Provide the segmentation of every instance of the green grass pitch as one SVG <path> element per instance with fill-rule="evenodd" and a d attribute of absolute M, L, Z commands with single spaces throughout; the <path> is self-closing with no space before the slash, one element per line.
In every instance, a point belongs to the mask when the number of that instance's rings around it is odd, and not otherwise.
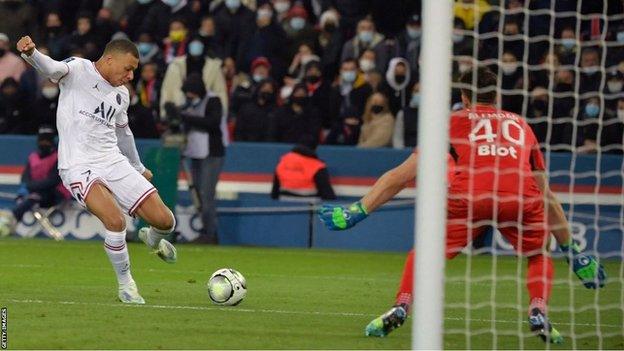
<path fill-rule="evenodd" d="M 127 306 L 116 301 L 116 281 L 100 242 L 54 242 L 46 240 L 0 239 L 0 306 L 8 308 L 8 349 L 70 348 L 85 349 L 311 349 L 405 349 L 410 347 L 410 322 L 386 338 L 366 338 L 363 333 L 365 325 L 392 304 L 405 255 L 397 253 L 374 253 L 296 249 L 221 247 L 179 245 L 179 262 L 174 265 L 166 265 L 140 244 L 130 244 L 132 271 L 147 306 Z M 494 257 L 482 255 L 469 260 L 463 255 L 447 263 L 447 279 L 444 348 L 545 348 L 544 344 L 527 330 L 524 279 L 524 261 L 520 266 L 514 257 Z M 556 278 L 551 301 L 551 318 L 565 337 L 565 344 L 551 349 L 588 348 L 624 349 L 622 272 L 619 261 L 606 262 L 606 267 L 611 279 L 606 288 L 598 292 L 584 289 L 576 279 L 568 275 L 567 263 L 556 258 Z M 242 272 L 248 280 L 248 296 L 239 306 L 223 308 L 210 304 L 204 284 L 212 272 L 221 267 L 232 267 Z M 461 280 L 468 272 L 474 282 L 468 286 Z M 492 285 L 492 276 L 500 277 L 496 285 Z M 515 280 L 521 274 L 520 285 Z M 594 306 L 601 306 L 598 314 Z"/>

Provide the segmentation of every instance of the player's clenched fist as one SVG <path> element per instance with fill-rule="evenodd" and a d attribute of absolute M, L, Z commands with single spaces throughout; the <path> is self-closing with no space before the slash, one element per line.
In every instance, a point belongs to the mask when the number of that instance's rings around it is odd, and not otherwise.
<path fill-rule="evenodd" d="M 17 50 L 21 53 L 23 53 L 28 56 L 31 56 L 36 46 L 35 44 L 29 36 L 23 36 L 17 43 Z"/>
<path fill-rule="evenodd" d="M 341 206 L 327 205 L 323 205 L 319 211 L 319 217 L 328 229 L 333 230 L 342 230 L 350 228 L 367 217 L 368 213 L 364 207 L 359 201 L 351 205 L 347 208 Z"/>

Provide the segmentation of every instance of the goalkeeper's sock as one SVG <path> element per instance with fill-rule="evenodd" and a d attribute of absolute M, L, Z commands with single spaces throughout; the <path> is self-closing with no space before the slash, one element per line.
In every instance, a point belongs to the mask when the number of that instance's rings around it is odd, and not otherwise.
<path fill-rule="evenodd" d="M 413 277 L 414 255 L 414 250 L 412 249 L 408 254 L 405 264 L 402 277 L 400 284 L 399 289 L 397 293 L 395 305 L 399 306 L 403 306 L 407 313 L 412 302 L 413 284 Z"/>
<path fill-rule="evenodd" d="M 538 298 L 548 302 L 550 295 L 552 286 L 553 274 L 553 265 L 551 257 L 541 254 L 528 257 L 527 282 L 526 280 L 527 287 L 531 301 Z"/>
<path fill-rule="evenodd" d="M 130 271 L 130 263 L 129 256 L 126 244 L 126 231 L 116 232 L 106 230 L 104 245 L 105 250 L 113 267 L 117 277 L 118 283 L 121 285 L 126 285 L 133 281 Z"/>

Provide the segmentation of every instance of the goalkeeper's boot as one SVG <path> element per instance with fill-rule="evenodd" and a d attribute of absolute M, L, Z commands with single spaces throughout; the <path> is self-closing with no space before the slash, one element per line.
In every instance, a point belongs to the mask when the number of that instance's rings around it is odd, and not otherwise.
<path fill-rule="evenodd" d="M 135 282 L 131 281 L 130 283 L 126 284 L 119 284 L 118 296 L 120 301 L 124 303 L 131 304 L 145 304 L 145 300 L 139 295 L 138 289 Z"/>
<path fill-rule="evenodd" d="M 545 342 L 549 342 L 555 344 L 563 344 L 563 338 L 559 332 L 553 327 L 546 316 L 539 308 L 535 307 L 530 311 L 529 318 L 529 323 L 531 332 L 538 336 Z"/>
<path fill-rule="evenodd" d="M 392 308 L 384 314 L 376 318 L 370 322 L 367 326 L 365 330 L 365 335 L 368 336 L 384 337 L 388 335 L 391 331 L 401 326 L 405 321 L 407 317 L 407 313 L 404 307 L 399 305 Z"/>
<path fill-rule="evenodd" d="M 157 254 L 162 260 L 168 263 L 175 263 L 177 260 L 177 251 L 175 247 L 168 241 L 162 238 L 155 247 L 152 247 L 155 250 L 153 252 Z M 151 247 L 149 243 L 148 238 L 150 227 L 142 227 L 138 233 L 138 237 L 147 245 Z"/>

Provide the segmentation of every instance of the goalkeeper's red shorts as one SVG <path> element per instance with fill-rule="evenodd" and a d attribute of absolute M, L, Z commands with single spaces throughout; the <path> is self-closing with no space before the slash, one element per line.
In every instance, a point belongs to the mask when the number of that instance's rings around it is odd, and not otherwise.
<path fill-rule="evenodd" d="M 542 197 L 523 198 L 519 199 L 518 195 L 498 194 L 495 200 L 490 192 L 489 194 L 474 194 L 471 200 L 451 194 L 447 204 L 447 230 L 446 257 L 450 259 L 456 256 L 470 242 L 484 233 L 488 227 L 497 227 L 504 237 L 513 245 L 516 250 L 525 255 L 530 256 L 542 252 L 545 240 L 549 232 L 545 220 L 544 206 Z"/>

